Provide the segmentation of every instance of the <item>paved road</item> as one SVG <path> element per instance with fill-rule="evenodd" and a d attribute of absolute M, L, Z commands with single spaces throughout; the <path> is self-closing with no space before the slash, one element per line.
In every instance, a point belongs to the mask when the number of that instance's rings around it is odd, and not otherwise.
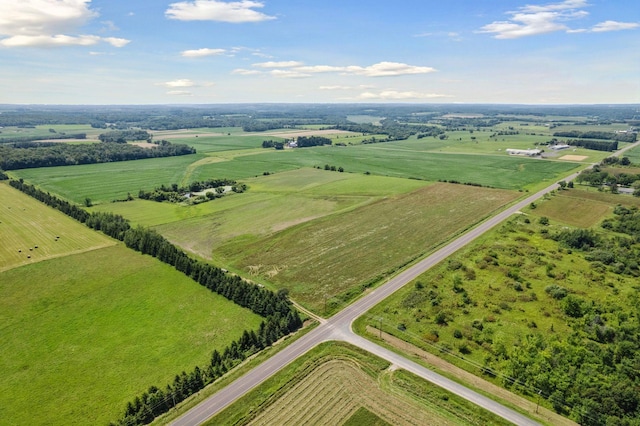
<path fill-rule="evenodd" d="M 188 426 L 199 425 L 263 382 L 290 363 L 322 342 L 333 340 L 343 340 L 366 350 L 484 408 L 517 425 L 538 425 L 538 423 L 506 407 L 376 344 L 354 333 L 351 327 L 353 321 L 396 291 L 423 273 L 524 207 L 556 189 L 559 186 L 555 183 L 498 213 L 421 261 L 392 278 L 387 282 L 345 308 L 334 316 L 323 322 L 316 328 L 198 405 L 174 422 L 173 426 Z M 574 179 L 579 173 L 575 173 L 565 178 L 567 182 Z M 619 155 L 628 149 L 639 144 L 636 143 L 613 155 Z"/>

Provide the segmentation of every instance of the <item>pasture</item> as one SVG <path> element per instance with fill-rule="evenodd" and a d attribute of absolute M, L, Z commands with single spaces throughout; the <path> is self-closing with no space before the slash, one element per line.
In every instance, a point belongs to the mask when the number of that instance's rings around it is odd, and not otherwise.
<path fill-rule="evenodd" d="M 461 399 L 402 370 L 394 370 L 385 362 L 347 344 L 336 342 L 329 342 L 321 345 L 293 363 L 275 376 L 208 421 L 206 425 L 232 425 L 236 424 L 259 425 L 292 424 L 319 425 L 333 424 L 358 425 L 404 425 L 427 424 L 437 426 L 457 426 L 479 424 L 506 425 L 505 421 Z"/>
<path fill-rule="evenodd" d="M 52 209 L 3 182 L 0 186 L 0 237 L 0 272 L 19 266 L 38 262 L 56 257 L 97 249 L 115 244 L 113 240 L 99 233 L 93 231 L 58 211 Z"/>
<path fill-rule="evenodd" d="M 449 184 L 433 184 L 408 193 L 391 196 L 360 207 L 293 226 L 276 233 L 262 237 L 240 236 L 219 247 L 214 254 L 215 259 L 257 279 L 268 281 L 278 288 L 287 287 L 293 299 L 318 312 L 323 312 L 328 297 L 329 309 L 333 310 L 361 293 L 365 286 L 373 284 L 431 250 L 435 246 L 472 225 L 496 209 L 515 199 L 519 193 L 508 191 Z"/>
<path fill-rule="evenodd" d="M 152 385 L 163 387 L 183 370 L 191 371 L 195 365 L 205 365 L 214 349 L 221 350 L 240 336 L 244 329 L 257 329 L 261 318 L 202 287 L 167 265 L 119 245 L 58 258 L 0 272 L 0 340 L 4 343 L 0 355 L 0 423 L 64 425 L 105 424 L 120 417 L 128 402 Z"/>

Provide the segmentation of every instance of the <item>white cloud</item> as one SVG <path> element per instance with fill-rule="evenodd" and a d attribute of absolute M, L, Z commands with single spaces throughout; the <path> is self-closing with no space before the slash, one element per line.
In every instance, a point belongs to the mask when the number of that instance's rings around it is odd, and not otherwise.
<path fill-rule="evenodd" d="M 594 32 L 603 32 L 625 30 L 634 29 L 640 27 L 640 23 L 622 22 L 608 20 L 598 24 L 593 27 L 591 31 Z"/>
<path fill-rule="evenodd" d="M 115 47 L 122 47 L 130 43 L 130 40 L 121 38 L 110 37 L 106 37 L 101 39 Z"/>
<path fill-rule="evenodd" d="M 257 70 L 240 69 L 236 69 L 232 71 L 232 74 L 241 75 L 255 75 L 262 74 L 262 72 Z"/>
<path fill-rule="evenodd" d="M 345 67 L 344 72 L 348 74 L 354 74 L 372 77 L 395 76 L 415 74 L 421 74 L 435 72 L 435 68 L 429 67 L 415 66 L 402 63 L 390 62 L 381 62 L 367 67 L 353 66 Z"/>
<path fill-rule="evenodd" d="M 280 78 L 304 78 L 311 77 L 311 75 L 294 70 L 280 70 L 276 69 L 276 70 L 269 71 L 271 75 Z"/>
<path fill-rule="evenodd" d="M 199 49 L 187 50 L 181 52 L 181 56 L 186 57 L 198 57 L 215 56 L 220 55 L 225 53 L 227 51 L 224 49 L 220 49 L 203 48 Z"/>
<path fill-rule="evenodd" d="M 402 92 L 394 90 L 385 90 L 377 93 L 371 92 L 365 92 L 360 95 L 358 99 L 367 100 L 419 100 L 449 97 L 451 97 L 450 95 L 438 94 L 432 94 L 424 93 L 413 91 L 404 91 Z"/>
<path fill-rule="evenodd" d="M 179 96 L 192 96 L 193 94 L 191 92 L 182 90 L 173 90 L 167 92 L 168 95 Z"/>
<path fill-rule="evenodd" d="M 300 62 L 296 61 L 267 61 L 269 62 L 255 63 L 251 65 L 259 68 L 283 68 L 298 67 L 304 65 Z"/>
<path fill-rule="evenodd" d="M 543 5 L 527 5 L 522 7 L 517 11 L 511 11 L 506 13 L 512 17 L 506 21 L 495 21 L 482 27 L 479 32 L 493 34 L 496 39 L 511 39 L 560 31 L 572 31 L 564 22 L 571 20 L 579 19 L 587 16 L 588 12 L 579 9 L 589 5 L 585 0 L 566 0 L 562 2 Z"/>
<path fill-rule="evenodd" d="M 189 79 L 177 79 L 179 80 L 167 81 L 169 82 L 160 83 L 160 84 L 170 88 L 185 87 L 191 87 L 195 85 L 195 83 Z"/>
<path fill-rule="evenodd" d="M 0 0 L 0 35 L 6 36 L 0 40 L 0 45 L 7 47 L 45 47 L 68 46 L 89 46 L 101 42 L 105 42 L 117 47 L 122 47 L 130 41 L 119 38 L 104 38 L 93 35 L 69 35 L 77 32 L 79 28 L 99 15 L 88 7 L 91 0 L 21 0 L 20 2 L 7 0 Z"/>
<path fill-rule="evenodd" d="M 315 66 L 301 66 L 294 68 L 298 71 L 303 72 L 315 73 L 336 72 L 344 71 L 347 69 L 344 67 L 339 67 L 324 65 L 319 65 Z"/>
<path fill-rule="evenodd" d="M 332 85 L 330 86 L 321 86 L 317 89 L 322 90 L 350 90 L 354 89 L 354 88 L 350 86 Z"/>
<path fill-rule="evenodd" d="M 309 66 L 297 61 L 268 61 L 270 62 L 255 63 L 251 65 L 258 68 L 270 68 L 277 69 L 277 73 L 272 72 L 273 75 L 280 76 L 295 76 L 299 77 L 303 76 L 307 77 L 309 74 L 335 72 L 345 74 L 361 75 L 371 77 L 396 76 L 405 75 L 431 73 L 437 71 L 431 67 L 417 66 L 393 62 L 382 62 L 365 67 L 359 66 L 339 66 L 321 65 Z M 283 71 L 279 68 L 287 68 Z"/>
<path fill-rule="evenodd" d="M 252 9 L 264 7 L 264 4 L 260 2 L 244 0 L 233 2 L 226 2 L 215 0 L 195 0 L 193 1 L 185 1 L 171 4 L 165 13 L 166 18 L 186 21 L 201 20 L 235 23 L 253 22 L 257 22 L 275 19 L 275 17 L 264 14 Z"/>

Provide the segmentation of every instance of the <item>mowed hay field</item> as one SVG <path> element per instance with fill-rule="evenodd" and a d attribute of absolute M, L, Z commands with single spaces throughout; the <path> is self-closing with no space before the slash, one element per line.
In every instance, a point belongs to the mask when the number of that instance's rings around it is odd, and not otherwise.
<path fill-rule="evenodd" d="M 0 183 L 0 242 L 0 272 L 19 266 L 74 253 L 97 249 L 116 244 L 113 240 L 101 234 L 91 230 L 78 222 L 11 187 L 5 183 Z"/>
<path fill-rule="evenodd" d="M 516 192 L 459 185 L 438 183 L 404 194 L 388 197 L 367 205 L 291 227 L 280 232 L 257 239 L 238 238 L 220 247 L 216 253 L 216 258 L 256 278 L 270 282 L 277 287 L 287 287 L 293 298 L 312 310 L 321 311 L 327 298 L 336 298 L 331 303 L 350 300 L 368 286 L 426 253 L 440 243 L 475 223 L 493 211 L 518 197 Z"/>
<path fill-rule="evenodd" d="M 171 267 L 119 245 L 16 268 L 0 273 L 0 338 L 2 345 L 0 361 L 0 423 L 64 425 L 81 424 L 107 424 L 118 419 L 123 413 L 127 403 L 153 385 L 163 388 L 179 373 L 207 364 L 214 349 L 221 350 L 241 335 L 243 330 L 258 329 L 261 318 L 204 288 Z"/>
<path fill-rule="evenodd" d="M 345 343 L 329 342 L 319 346 L 303 357 L 298 359 L 275 376 L 208 421 L 206 425 L 280 425 L 284 424 L 325 425 L 417 425 L 452 426 L 488 424 L 505 425 L 509 423 L 405 371 L 393 368 L 388 362 L 381 360 Z"/>

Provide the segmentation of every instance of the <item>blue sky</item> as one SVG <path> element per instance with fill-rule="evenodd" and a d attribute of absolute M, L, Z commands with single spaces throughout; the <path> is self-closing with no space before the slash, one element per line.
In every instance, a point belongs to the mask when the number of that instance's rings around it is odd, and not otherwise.
<path fill-rule="evenodd" d="M 229 1 L 207 0 L 0 0 L 0 103 L 43 104 L 188 104 L 266 102 L 317 102 L 504 103 L 541 104 L 640 103 L 640 7 L 637 0 L 561 0 L 557 1 L 467 0 L 299 0 Z"/>

